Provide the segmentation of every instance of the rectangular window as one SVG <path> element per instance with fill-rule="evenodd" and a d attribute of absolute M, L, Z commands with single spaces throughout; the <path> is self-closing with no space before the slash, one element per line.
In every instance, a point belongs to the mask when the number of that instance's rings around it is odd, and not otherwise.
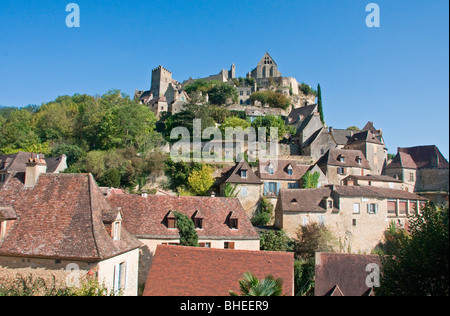
<path fill-rule="evenodd" d="M 407 211 L 407 201 L 399 201 L 399 214 L 402 215 L 406 215 Z"/>
<path fill-rule="evenodd" d="M 245 170 L 241 170 L 241 177 L 243 178 L 247 178 L 247 171 Z"/>
<path fill-rule="evenodd" d="M 376 214 L 378 211 L 378 207 L 376 203 L 369 203 L 368 206 L 368 213 L 371 214 Z"/>
<path fill-rule="evenodd" d="M 308 217 L 303 217 L 302 222 L 302 226 L 304 226 L 304 227 L 308 225 L 309 220 Z"/>
<path fill-rule="evenodd" d="M 409 181 L 413 182 L 414 180 L 414 173 L 410 173 L 410 180 Z"/>
<path fill-rule="evenodd" d="M 194 218 L 194 225 L 196 229 L 203 229 L 203 224 L 202 226 L 203 220 L 202 218 Z"/>
<path fill-rule="evenodd" d="M 292 169 L 288 169 L 288 175 L 293 175 L 293 170 Z"/>
<path fill-rule="evenodd" d="M 168 228 L 171 229 L 175 229 L 176 227 L 176 219 L 174 218 L 170 218 L 166 219 L 168 220 Z"/>
<path fill-rule="evenodd" d="M 199 247 L 207 248 L 211 248 L 211 243 L 209 242 L 201 242 L 200 244 L 199 242 Z"/>
<path fill-rule="evenodd" d="M 117 221 L 115 222 L 114 223 L 114 234 L 113 239 L 116 240 L 120 240 L 120 235 L 121 223 Z"/>
<path fill-rule="evenodd" d="M 240 194 L 241 197 L 247 197 L 248 195 L 247 187 L 241 187 Z"/>
<path fill-rule="evenodd" d="M 358 203 L 354 203 L 353 206 L 353 214 L 360 214 L 360 204 Z"/>
<path fill-rule="evenodd" d="M 235 243 L 233 242 L 224 242 L 224 249 L 235 249 Z"/>
<path fill-rule="evenodd" d="M 397 204 L 396 200 L 389 200 L 387 203 L 388 216 L 389 215 L 397 215 Z"/>
<path fill-rule="evenodd" d="M 318 219 L 319 221 L 319 225 L 324 226 L 325 224 L 325 216 L 321 215 L 319 215 Z"/>
<path fill-rule="evenodd" d="M 127 270 L 126 261 L 121 263 L 114 266 L 114 292 L 118 293 L 121 289 L 122 290 L 126 289 L 126 285 L 127 273 L 126 268 Z"/>
<path fill-rule="evenodd" d="M 345 175 L 346 173 L 346 168 L 340 167 L 338 168 L 337 169 L 337 173 L 340 175 Z"/>
<path fill-rule="evenodd" d="M 228 220 L 230 221 L 230 228 L 233 229 L 238 229 L 238 219 L 232 219 Z"/>
<path fill-rule="evenodd" d="M 355 226 L 356 226 L 357 222 L 357 220 L 356 219 L 352 219 L 352 225 Z"/>
<path fill-rule="evenodd" d="M 6 180 L 6 174 L 0 174 L 0 183 L 7 181 Z"/>
<path fill-rule="evenodd" d="M 241 90 L 240 92 L 240 96 L 243 96 L 244 95 L 244 91 Z"/>

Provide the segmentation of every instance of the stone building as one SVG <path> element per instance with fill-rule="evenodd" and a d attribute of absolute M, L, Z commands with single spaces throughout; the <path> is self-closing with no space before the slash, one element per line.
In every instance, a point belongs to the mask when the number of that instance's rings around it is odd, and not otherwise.
<path fill-rule="evenodd" d="M 247 74 L 248 77 L 251 77 L 257 79 L 262 79 L 282 77 L 280 72 L 278 71 L 278 67 L 276 63 L 270 55 L 266 52 L 262 59 L 259 62 L 256 67 L 252 71 Z"/>
<path fill-rule="evenodd" d="M 62 155 L 55 157 L 50 157 L 46 158 L 44 155 L 26 152 L 17 152 L 19 153 L 4 155 L 0 155 L 0 188 L 5 184 L 10 177 L 17 173 L 25 173 L 26 169 L 26 165 L 30 158 L 34 158 L 41 159 L 45 162 L 45 166 L 43 163 L 43 168 L 45 168 L 45 173 L 59 173 L 67 169 L 67 159 L 66 155 Z"/>
<path fill-rule="evenodd" d="M 429 146 L 420 146 L 405 148 L 398 148 L 398 152 L 390 164 L 386 167 L 385 174 L 392 177 L 402 180 L 406 184 L 414 188 L 414 192 L 427 198 L 437 203 L 448 203 L 449 189 L 449 163 L 434 144 Z"/>
<path fill-rule="evenodd" d="M 110 207 L 91 174 L 54 174 L 44 173 L 41 167 L 46 164 L 43 158 L 30 158 L 25 172 L 15 172 L 0 189 L 0 280 L 5 275 L 23 271 L 51 282 L 55 277 L 56 287 L 66 287 L 88 279 L 95 279 L 110 291 L 116 293 L 120 291 L 127 296 L 136 296 L 138 292 L 138 266 L 140 242 L 130 234 L 122 225 L 123 215 L 119 209 Z M 67 277 L 71 277 L 72 283 L 67 284 Z M 75 269 L 75 275 L 68 275 Z"/>
<path fill-rule="evenodd" d="M 247 215 L 251 218 L 257 209 L 261 198 L 262 197 L 263 183 L 259 177 L 255 173 L 246 161 L 242 161 L 237 163 L 233 166 L 223 169 L 221 173 L 220 188 L 221 196 L 224 196 L 224 192 L 227 185 L 236 186 L 237 197 L 242 205 Z"/>
<path fill-rule="evenodd" d="M 125 194 L 121 195 L 111 195 L 106 198 L 112 207 L 121 208 L 124 217 L 123 226 L 146 246 L 141 249 L 140 264 L 139 285 L 145 283 L 149 269 L 152 263 L 156 247 L 163 244 L 176 245 L 180 243 L 178 231 L 174 214 L 175 211 L 183 213 L 193 220 L 198 237 L 200 247 L 230 249 L 259 250 L 260 246 L 259 236 L 254 229 L 239 200 L 235 198 L 177 196 L 158 195 L 137 195 Z"/>
<path fill-rule="evenodd" d="M 368 161 L 360 150 L 331 149 L 316 162 L 328 179 L 329 184 L 341 185 L 343 179 L 350 175 L 363 176 L 370 174 L 370 165 Z"/>
<path fill-rule="evenodd" d="M 338 186 L 332 185 L 315 189 L 301 189 L 281 190 L 279 195 L 275 212 L 275 226 L 286 231 L 290 237 L 295 237 L 298 228 L 314 222 L 329 228 L 337 240 L 336 250 L 343 252 L 364 252 L 369 253 L 382 241 L 384 232 L 392 221 L 401 226 L 407 225 L 408 216 L 416 213 L 426 199 L 410 192 L 379 187 L 361 186 Z"/>

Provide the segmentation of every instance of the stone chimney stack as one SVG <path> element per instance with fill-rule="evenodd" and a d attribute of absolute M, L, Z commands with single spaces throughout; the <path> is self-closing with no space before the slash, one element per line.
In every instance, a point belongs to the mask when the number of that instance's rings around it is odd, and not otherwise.
<path fill-rule="evenodd" d="M 34 187 L 37 182 L 39 177 L 41 173 L 46 173 L 47 169 L 47 165 L 42 155 L 37 154 L 35 158 L 31 157 L 26 164 L 25 185 L 25 187 Z"/>

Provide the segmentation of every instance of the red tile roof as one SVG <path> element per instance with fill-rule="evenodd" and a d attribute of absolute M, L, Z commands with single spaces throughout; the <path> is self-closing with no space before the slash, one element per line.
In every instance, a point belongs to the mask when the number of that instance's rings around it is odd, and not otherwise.
<path fill-rule="evenodd" d="M 121 232 L 121 240 L 115 242 L 107 232 L 102 220 L 104 212 L 112 209 L 105 199 L 92 176 L 88 174 L 41 174 L 37 183 L 33 188 L 24 188 L 24 173 L 17 173 L 6 183 L 0 191 L 0 207 L 12 207 L 17 216 L 16 221 L 6 236 L 0 243 L 0 255 L 10 256 L 45 257 L 64 259 L 91 260 L 103 260 L 140 247 L 141 243 L 124 229 Z"/>
<path fill-rule="evenodd" d="M 319 159 L 317 163 L 319 166 L 330 165 L 342 167 L 353 167 L 367 169 L 371 169 L 368 161 L 360 150 L 338 149 L 330 149 L 326 154 Z M 340 162 L 340 157 L 344 157 L 344 162 Z M 361 164 L 358 163 L 358 159 L 361 159 Z"/>
<path fill-rule="evenodd" d="M 253 227 L 244 210 L 241 204 L 237 198 L 210 197 L 167 196 L 161 195 L 149 195 L 145 197 L 137 195 L 126 194 L 124 195 L 111 195 L 107 197 L 108 202 L 115 207 L 121 207 L 124 218 L 123 223 L 130 233 L 136 236 L 144 238 L 175 238 L 179 235 L 177 229 L 168 229 L 166 219 L 170 211 L 178 211 L 192 218 L 195 213 L 199 211 L 203 218 L 203 229 L 197 231 L 199 238 L 218 239 L 259 239 L 259 236 Z M 231 229 L 228 225 L 227 220 L 231 212 L 239 219 L 239 229 Z"/>
<path fill-rule="evenodd" d="M 291 296 L 294 290 L 294 257 L 293 253 L 237 250 L 172 246 L 161 246 L 157 247 L 144 292 L 144 296 L 229 296 L 229 290 L 240 293 L 239 282 L 245 272 L 251 272 L 261 280 L 270 274 L 283 280 L 283 294 Z"/>
<path fill-rule="evenodd" d="M 258 171 L 257 173 L 262 180 L 274 180 L 295 181 L 299 181 L 303 176 L 311 167 L 310 165 L 299 165 L 297 161 L 293 160 L 287 160 L 277 159 L 279 160 L 260 161 L 258 165 Z M 268 168 L 271 163 L 274 168 L 274 175 L 269 174 Z M 292 168 L 292 175 L 288 175 L 288 168 L 290 165 Z"/>
<path fill-rule="evenodd" d="M 395 168 L 400 167 L 413 169 L 434 167 L 435 168 L 449 168 L 449 163 L 434 144 L 429 146 L 420 146 L 405 148 L 398 148 L 398 152 L 391 163 L 389 164 L 387 168 Z"/>

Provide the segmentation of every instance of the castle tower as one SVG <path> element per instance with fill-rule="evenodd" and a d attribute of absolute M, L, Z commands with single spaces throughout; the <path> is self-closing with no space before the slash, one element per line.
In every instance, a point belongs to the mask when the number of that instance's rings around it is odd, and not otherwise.
<path fill-rule="evenodd" d="M 233 79 L 236 78 L 236 68 L 234 62 L 231 66 L 231 68 L 229 72 L 228 77 L 229 79 Z"/>
<path fill-rule="evenodd" d="M 164 96 L 169 86 L 172 82 L 172 72 L 171 72 L 165 68 L 160 65 L 156 68 L 152 70 L 152 78 L 150 92 L 153 94 L 154 98 L 158 98 Z"/>

